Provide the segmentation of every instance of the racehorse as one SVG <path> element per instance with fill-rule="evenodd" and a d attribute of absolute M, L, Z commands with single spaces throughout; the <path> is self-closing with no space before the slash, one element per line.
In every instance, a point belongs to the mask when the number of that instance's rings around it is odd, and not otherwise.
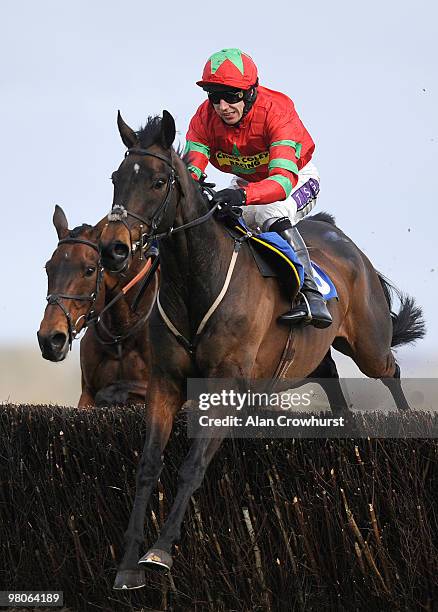
<path fill-rule="evenodd" d="M 134 296 L 133 289 L 151 268 L 152 260 L 147 253 L 135 258 L 126 275 L 114 275 L 102 269 L 98 247 L 100 235 L 107 222 L 106 217 L 95 226 L 83 225 L 69 231 L 66 215 L 60 207 L 56 206 L 53 220 L 60 242 L 46 266 L 48 278 L 48 301 L 38 333 L 38 339 L 43 357 L 51 361 L 60 361 L 65 358 L 74 338 L 87 326 L 80 345 L 80 356 L 82 392 L 78 403 L 79 407 L 119 404 L 144 404 L 149 372 L 149 353 L 147 321 L 158 290 L 158 272 L 154 275 L 151 285 L 142 294 L 133 308 Z"/>
<path fill-rule="evenodd" d="M 184 403 L 186 379 L 190 377 L 245 379 L 267 379 L 278 376 L 303 379 L 316 369 L 332 345 L 351 356 L 365 375 L 383 380 L 400 410 L 409 408 L 400 383 L 400 370 L 390 347 L 412 341 L 425 335 L 421 312 L 410 298 L 403 298 L 400 312 L 391 316 L 388 286 L 359 248 L 335 225 L 314 218 L 300 222 L 300 230 L 311 250 L 312 259 L 329 274 L 337 289 L 339 300 L 328 302 L 334 324 L 323 330 L 307 326 L 292 331 L 277 323 L 277 317 L 290 306 L 290 297 L 274 278 L 263 279 L 259 274 L 250 249 L 214 217 L 208 201 L 189 174 L 184 162 L 172 147 L 175 136 L 175 124 L 171 115 L 164 110 L 162 119 L 150 118 L 146 126 L 136 133 L 118 116 L 119 132 L 127 150 L 124 160 L 113 175 L 114 191 L 112 219 L 101 242 L 102 264 L 112 269 L 125 267 L 131 256 L 131 244 L 139 240 L 160 240 L 161 283 L 159 297 L 150 322 L 151 352 L 151 375 L 146 397 L 147 411 L 146 441 L 137 472 L 135 501 L 124 540 L 125 551 L 113 588 L 137 588 L 145 584 L 144 566 L 168 570 L 172 564 L 172 547 L 179 538 L 183 518 L 191 496 L 200 486 L 209 464 L 224 438 L 194 439 L 189 452 L 180 469 L 178 491 L 156 544 L 138 561 L 144 537 L 144 520 L 147 503 L 162 469 L 162 454 L 170 435 L 175 415 Z"/>

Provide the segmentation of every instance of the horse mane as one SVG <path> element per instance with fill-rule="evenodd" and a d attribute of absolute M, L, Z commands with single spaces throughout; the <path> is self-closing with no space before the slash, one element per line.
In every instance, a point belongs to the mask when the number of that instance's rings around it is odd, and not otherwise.
<path fill-rule="evenodd" d="M 330 224 L 336 226 L 336 224 L 335 217 L 331 214 L 323 211 L 305 218 L 307 219 L 315 221 L 322 221 Z"/>
<path fill-rule="evenodd" d="M 180 143 L 178 143 L 177 147 L 174 149 L 176 153 L 182 160 L 185 164 L 186 166 L 188 162 L 185 158 L 184 160 L 184 151 L 185 147 Z"/>
<path fill-rule="evenodd" d="M 93 226 L 85 223 L 83 225 L 77 226 L 69 231 L 69 237 L 74 238 L 78 237 L 79 236 L 89 229 L 92 229 Z"/>
<path fill-rule="evenodd" d="M 153 116 L 148 116 L 147 122 L 145 126 L 141 126 L 139 130 L 136 132 L 141 148 L 145 149 L 149 147 L 155 143 L 159 140 L 161 132 L 161 122 L 162 120 L 160 116 L 157 115 Z"/>
<path fill-rule="evenodd" d="M 140 127 L 136 133 L 140 146 L 145 149 L 157 142 L 160 138 L 161 132 L 161 126 L 162 118 L 157 115 L 153 116 L 149 116 L 145 125 Z M 183 157 L 184 147 L 180 142 L 175 149 L 176 154 L 181 158 Z"/>

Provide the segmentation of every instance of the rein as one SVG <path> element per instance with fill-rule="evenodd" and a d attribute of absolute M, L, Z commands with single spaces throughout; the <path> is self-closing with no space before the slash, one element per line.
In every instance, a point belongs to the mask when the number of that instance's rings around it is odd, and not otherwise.
<path fill-rule="evenodd" d="M 148 262 L 136 276 L 126 285 L 121 290 L 104 308 L 97 319 L 90 321 L 93 326 L 95 336 L 101 345 L 108 347 L 112 346 L 116 349 L 118 364 L 118 380 L 123 379 L 123 342 L 140 330 L 149 318 L 151 314 L 158 296 L 158 278 L 155 274 L 159 264 L 159 258 L 155 257 L 153 264 L 149 258 Z M 103 321 L 102 315 L 133 287 L 142 281 L 140 288 L 132 304 L 132 311 L 136 311 L 139 302 L 145 290 L 150 284 L 153 278 L 155 280 L 154 295 L 149 308 L 146 313 L 142 316 L 123 334 L 115 334 L 109 330 Z M 99 330 L 99 325 L 109 338 L 109 340 L 105 340 L 102 336 Z"/>
<path fill-rule="evenodd" d="M 148 310 L 125 334 L 113 334 L 104 323 L 102 318 L 104 313 L 106 312 L 118 301 L 133 287 L 143 279 L 143 282 L 140 288 L 143 296 L 144 291 L 149 285 L 154 277 L 154 275 L 159 263 L 157 256 L 152 264 L 150 259 L 136 276 L 128 283 L 120 291 L 102 310 L 98 317 L 90 322 L 95 325 L 94 329 L 98 338 L 101 343 L 106 345 L 117 344 L 134 334 L 141 325 L 149 318 L 156 300 L 158 289 L 157 283 L 154 292 L 154 297 Z M 104 331 L 111 339 L 106 341 L 99 335 L 97 325 L 100 325 Z M 135 311 L 138 305 L 138 296 L 136 296 L 133 309 Z"/>

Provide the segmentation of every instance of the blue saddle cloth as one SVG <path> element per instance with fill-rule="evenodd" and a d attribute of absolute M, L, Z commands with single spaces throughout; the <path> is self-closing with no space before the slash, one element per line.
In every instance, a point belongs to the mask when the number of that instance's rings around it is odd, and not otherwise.
<path fill-rule="evenodd" d="M 266 232 L 253 235 L 241 218 L 238 223 L 244 231 L 251 234 L 251 240 L 259 243 L 263 243 L 271 252 L 276 254 L 277 258 L 288 262 L 290 268 L 289 273 L 294 274 L 293 270 L 295 270 L 295 278 L 299 280 L 300 288 L 302 287 L 304 276 L 304 269 L 295 252 L 291 245 L 276 232 Z M 312 263 L 314 277 L 320 291 L 326 300 L 334 298 L 339 298 L 334 284 L 326 272 L 313 262 Z"/>

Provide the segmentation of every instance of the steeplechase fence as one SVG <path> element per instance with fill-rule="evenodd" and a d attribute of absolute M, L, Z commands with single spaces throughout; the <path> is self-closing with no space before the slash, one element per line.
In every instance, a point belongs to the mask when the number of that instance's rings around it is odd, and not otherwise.
<path fill-rule="evenodd" d="M 111 590 L 135 489 L 135 473 L 143 442 L 144 412 L 141 408 L 82 410 L 49 406 L 1 406 L 0 413 L 0 590 L 63 590 L 65 610 L 115 611 L 152 610 L 231 612 L 311 610 L 434 610 L 438 589 L 438 445 L 435 439 L 337 439 L 227 440 L 209 468 L 205 483 L 192 499 L 171 575 L 163 576 L 150 572 L 146 588 L 128 593 Z M 165 466 L 147 514 L 145 547 L 154 544 L 176 490 L 178 468 L 189 446 L 184 424 L 180 421 L 176 426 L 165 454 Z M 429 418 L 414 412 L 412 419 Z"/>

